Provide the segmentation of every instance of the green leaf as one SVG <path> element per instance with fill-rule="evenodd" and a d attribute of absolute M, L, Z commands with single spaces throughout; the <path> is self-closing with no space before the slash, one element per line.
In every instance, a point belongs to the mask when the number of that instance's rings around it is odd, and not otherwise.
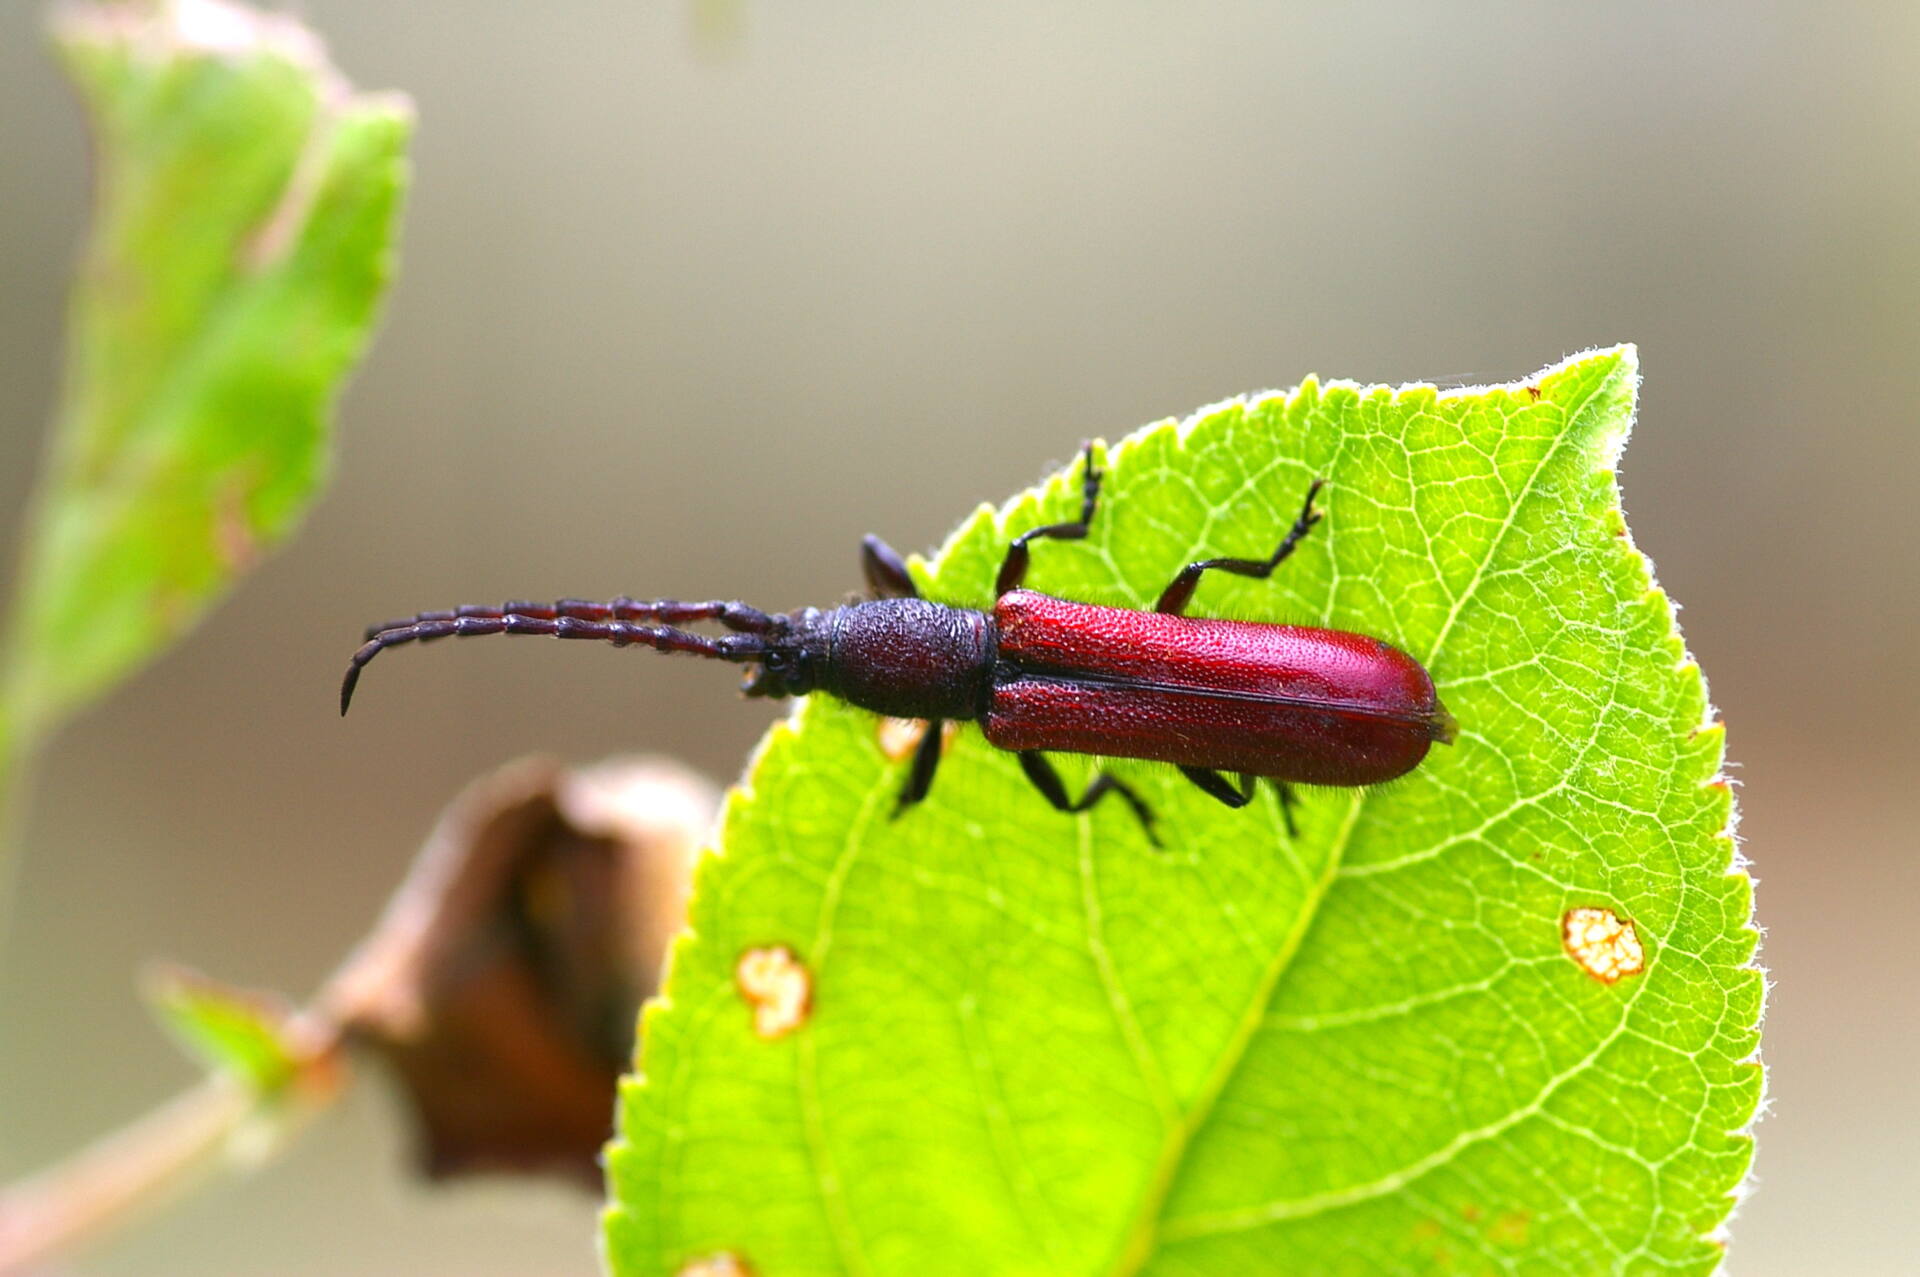
<path fill-rule="evenodd" d="M 74 6 L 57 26 L 59 48 L 92 118 L 97 176 L 95 222 L 71 306 L 68 373 L 14 606 L 4 711 L 17 751 L 183 633 L 253 562 L 292 531 L 326 476 L 329 406 L 364 345 L 391 271 L 411 110 L 395 95 L 355 95 L 329 64 L 317 40 L 290 18 L 262 15 L 221 0 L 164 0 L 150 5 Z"/>
<path fill-rule="evenodd" d="M 166 968 L 147 980 L 147 1000 L 155 1015 L 189 1053 L 214 1072 L 229 1075 L 243 1082 L 256 1096 L 272 1099 L 296 1081 L 314 1053 L 297 1042 L 290 1009 L 277 1001 L 239 991 L 178 968 Z"/>
<path fill-rule="evenodd" d="M 1270 582 L 1210 574 L 1193 613 L 1320 624 L 1382 636 L 1427 664 L 1462 732 L 1407 779 L 1377 789 L 1306 792 L 1293 838 L 1271 792 L 1232 812 L 1158 765 L 1114 764 L 1158 812 L 1168 848 L 1156 854 L 1122 804 L 1063 817 L 1030 791 L 1013 759 L 963 728 L 925 805 L 889 820 L 907 765 L 881 752 L 873 718 L 817 696 L 772 732 L 727 810 L 718 854 L 705 856 L 662 1000 L 646 1012 L 639 1074 L 624 1084 L 605 1233 L 615 1274 L 670 1273 L 697 1259 L 729 1255 L 761 1274 L 1707 1272 L 1751 1152 L 1760 998 L 1749 880 L 1734 864 L 1721 738 L 1664 596 L 1626 535 L 1614 474 L 1638 385 L 1631 347 L 1578 356 L 1526 384 L 1458 391 L 1309 383 L 1146 428 L 1110 450 L 1103 500 L 1087 541 L 1036 543 L 1030 585 L 1076 599 L 1141 607 L 1190 559 L 1268 553 L 1315 475 L 1328 477 L 1323 523 Z M 930 597 L 984 607 L 1009 533 L 1072 515 L 1076 466 L 996 512 L 982 508 L 919 573 Z M 765 1037 L 735 981 L 743 953 L 784 949 L 811 984 L 805 1021 Z M 1631 923 L 1645 968 L 1605 984 L 1563 946 L 1562 923 L 1577 908 Z"/>

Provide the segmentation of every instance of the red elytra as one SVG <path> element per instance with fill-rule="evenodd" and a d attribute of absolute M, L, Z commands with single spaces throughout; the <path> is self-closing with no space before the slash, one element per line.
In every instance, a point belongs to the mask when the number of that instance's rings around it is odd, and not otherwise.
<path fill-rule="evenodd" d="M 1020 589 L 1003 596 L 994 607 L 1001 661 L 1018 667 L 1019 673 L 994 684 L 982 725 L 988 741 L 1009 751 L 1047 750 L 1159 761 L 1313 785 L 1362 786 L 1398 778 L 1420 764 L 1434 741 L 1448 739 L 1452 728 L 1425 668 L 1400 650 L 1365 635 L 1312 627 L 1200 618 L 1088 605 Z"/>

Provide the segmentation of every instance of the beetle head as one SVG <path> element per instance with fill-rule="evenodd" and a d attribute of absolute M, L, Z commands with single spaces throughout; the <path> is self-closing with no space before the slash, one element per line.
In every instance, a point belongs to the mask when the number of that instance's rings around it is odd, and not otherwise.
<path fill-rule="evenodd" d="M 828 659 L 831 614 L 812 608 L 776 618 L 776 629 L 761 639 L 764 650 L 754 661 L 743 681 L 743 694 L 749 697 L 778 699 L 809 694 L 818 687 Z"/>

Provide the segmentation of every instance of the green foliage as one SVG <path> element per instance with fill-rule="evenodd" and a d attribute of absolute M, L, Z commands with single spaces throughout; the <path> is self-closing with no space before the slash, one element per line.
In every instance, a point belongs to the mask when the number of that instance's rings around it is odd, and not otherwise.
<path fill-rule="evenodd" d="M 1410 778 L 1374 790 L 1306 793 L 1295 839 L 1271 794 L 1230 812 L 1162 766 L 1115 764 L 1159 812 L 1169 846 L 1156 854 L 1120 803 L 1066 818 L 1031 793 L 1012 758 L 963 728 L 925 805 L 889 820 L 907 765 L 882 753 L 871 717 L 818 697 L 773 730 L 726 813 L 719 854 L 705 857 L 662 1000 L 646 1011 L 639 1074 L 624 1084 L 605 1235 L 613 1272 L 631 1277 L 726 1253 L 764 1274 L 1566 1272 L 1706 1272 L 1752 1148 L 1744 1134 L 1760 1095 L 1750 882 L 1733 864 L 1721 739 L 1664 597 L 1626 536 L 1613 469 L 1630 424 L 1638 373 L 1631 348 L 1578 356 L 1526 385 L 1453 392 L 1315 383 L 1146 428 L 1117 445 L 1090 539 L 1037 544 L 1031 585 L 1073 598 L 1143 607 L 1188 559 L 1268 552 L 1313 476 L 1328 476 L 1324 523 L 1270 583 L 1210 575 L 1194 613 L 1314 623 L 1377 634 L 1427 663 L 1462 731 Z M 930 597 L 983 606 L 1008 533 L 1071 515 L 1077 466 L 997 511 L 980 509 L 918 575 Z M 743 952 L 787 947 L 812 979 L 810 1016 L 791 1033 L 762 1038 L 734 980 Z M 1562 948 L 1561 919 L 1573 908 L 1608 909 L 1635 926 L 1646 969 L 1603 984 Z"/>
<path fill-rule="evenodd" d="M 263 1098 L 273 1098 L 294 1082 L 305 1064 L 306 1053 L 294 1042 L 290 1030 L 290 1012 L 285 1006 L 225 987 L 183 971 L 167 970 L 149 982 L 146 998 L 157 1017 L 185 1049 L 213 1072 L 226 1074 L 244 1082 L 253 1093 Z"/>
<path fill-rule="evenodd" d="M 58 27 L 59 48 L 94 123 L 97 213 L 71 306 L 68 373 L 13 609 L 4 709 L 16 752 L 182 634 L 266 550 L 290 534 L 326 476 L 328 406 L 364 344 L 391 270 L 411 116 L 403 99 L 350 93 L 311 35 L 292 21 L 206 0 L 72 8 Z"/>

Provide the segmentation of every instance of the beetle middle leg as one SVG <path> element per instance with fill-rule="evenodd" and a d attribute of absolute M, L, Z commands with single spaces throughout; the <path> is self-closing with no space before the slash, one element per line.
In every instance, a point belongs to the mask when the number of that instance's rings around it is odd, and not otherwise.
<path fill-rule="evenodd" d="M 996 579 L 995 598 L 1021 586 L 1028 568 L 1030 554 L 1027 543 L 1038 538 L 1077 540 L 1087 537 L 1104 473 L 1094 465 L 1094 445 L 1090 440 L 1084 448 L 1083 499 L 1078 520 L 1034 528 L 1011 540 Z"/>
<path fill-rule="evenodd" d="M 944 720 L 934 719 L 924 723 L 924 734 L 916 748 L 908 780 L 897 799 L 891 818 L 896 818 L 909 807 L 918 803 L 927 796 L 943 753 Z"/>
<path fill-rule="evenodd" d="M 1016 753 L 1022 769 L 1030 781 L 1056 810 L 1069 814 L 1080 814 L 1090 809 L 1109 793 L 1117 793 L 1130 807 L 1140 822 L 1150 842 L 1158 849 L 1161 843 L 1155 831 L 1153 813 L 1132 787 L 1105 772 L 1098 773 L 1078 800 L 1070 800 L 1060 776 L 1042 752 L 1029 750 Z"/>
<path fill-rule="evenodd" d="M 1322 515 L 1314 510 L 1314 501 L 1326 482 L 1317 478 L 1310 486 L 1300 514 L 1271 556 L 1264 560 L 1223 558 L 1198 561 L 1188 564 L 1165 589 L 1154 607 L 1157 612 L 1178 615 L 1183 613 L 1205 571 L 1215 569 L 1257 579 L 1266 579 L 1288 557 Z"/>

